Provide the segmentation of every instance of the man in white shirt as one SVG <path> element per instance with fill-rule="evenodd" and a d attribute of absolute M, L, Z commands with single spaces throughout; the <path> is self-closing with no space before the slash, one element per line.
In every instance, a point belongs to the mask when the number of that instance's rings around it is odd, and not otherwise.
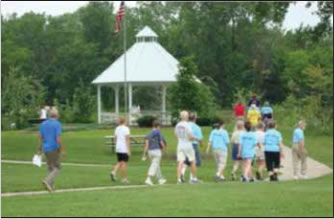
<path fill-rule="evenodd" d="M 110 175 L 112 181 L 116 181 L 116 174 L 118 170 L 118 169 L 122 169 L 122 182 L 126 184 L 130 183 L 127 179 L 127 163 L 129 159 L 129 156 L 131 156 L 130 143 L 130 129 L 126 126 L 126 122 L 125 118 L 120 118 L 119 125 L 115 130 L 116 151 L 117 159 L 117 163 L 114 167 Z"/>
<path fill-rule="evenodd" d="M 177 179 L 178 179 L 177 183 L 180 184 L 184 183 L 184 181 L 181 176 L 184 163 L 187 157 L 188 159 L 191 164 L 191 172 L 193 176 L 193 179 L 189 182 L 192 183 L 197 183 L 201 182 L 197 179 L 197 169 L 195 163 L 195 152 L 192 145 L 192 141 L 196 140 L 196 139 L 192 134 L 192 129 L 190 124 L 188 121 L 189 115 L 187 111 L 183 111 L 180 113 L 181 121 L 176 125 L 175 130 L 175 134 L 178 139 L 177 152 L 177 160 L 178 164 L 177 171 Z"/>

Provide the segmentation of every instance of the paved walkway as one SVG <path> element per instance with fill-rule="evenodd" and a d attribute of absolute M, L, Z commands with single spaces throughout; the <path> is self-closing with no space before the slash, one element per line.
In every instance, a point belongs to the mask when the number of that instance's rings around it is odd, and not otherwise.
<path fill-rule="evenodd" d="M 318 177 L 329 174 L 333 172 L 333 170 L 327 166 L 309 157 L 307 160 L 308 169 L 307 171 L 307 175 L 309 179 Z M 278 178 L 283 181 L 289 180 L 293 180 L 292 157 L 292 151 L 289 147 L 285 147 L 284 152 L 285 156 L 281 163 L 283 166 L 280 171 L 281 171 L 282 175 Z M 79 188 L 59 189 L 53 192 L 56 193 L 72 192 L 81 191 L 90 191 L 110 189 L 121 189 L 138 188 L 149 187 L 146 185 L 128 185 L 126 186 L 105 186 L 97 187 Z M 44 191 L 31 191 L 27 192 L 16 192 L 2 193 L 1 197 L 24 196 L 48 194 L 50 192 Z M 67 163 L 61 163 L 65 166 L 98 167 L 111 167 L 111 165 L 99 164 L 89 164 Z M 32 165 L 31 161 L 2 160 L 1 162 L 4 163 L 21 164 L 28 165 L 26 164 Z M 45 162 L 42 163 L 45 165 Z"/>

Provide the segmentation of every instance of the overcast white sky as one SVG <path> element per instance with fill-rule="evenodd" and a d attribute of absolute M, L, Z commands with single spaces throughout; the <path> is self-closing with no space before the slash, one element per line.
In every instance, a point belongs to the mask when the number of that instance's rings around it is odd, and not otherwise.
<path fill-rule="evenodd" d="M 12 13 L 16 13 L 20 16 L 25 13 L 31 11 L 39 13 L 44 13 L 48 15 L 60 15 L 66 13 L 70 13 L 75 11 L 79 8 L 87 4 L 89 1 L 1 1 L 1 13 L 5 16 Z M 304 26 L 309 25 L 313 26 L 317 24 L 320 20 L 317 15 L 312 14 L 316 9 L 316 3 L 311 8 L 307 9 L 305 7 L 306 2 L 298 2 L 294 5 L 291 5 L 285 19 L 283 23 L 283 27 L 287 29 L 293 29 L 299 27 L 303 22 Z M 137 2 L 133 1 L 134 2 L 125 2 L 129 6 L 135 6 Z M 118 9 L 120 1 L 114 1 L 116 7 Z"/>

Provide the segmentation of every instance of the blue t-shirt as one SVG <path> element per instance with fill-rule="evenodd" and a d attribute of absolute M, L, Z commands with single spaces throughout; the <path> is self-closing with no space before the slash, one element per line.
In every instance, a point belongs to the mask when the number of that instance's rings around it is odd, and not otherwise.
<path fill-rule="evenodd" d="M 43 140 L 43 150 L 44 152 L 48 152 L 53 151 L 58 149 L 57 137 L 61 135 L 62 131 L 61 124 L 60 122 L 53 118 L 51 118 L 41 123 L 40 128 L 40 135 L 42 136 Z"/>
<path fill-rule="evenodd" d="M 239 141 L 241 146 L 241 154 L 242 158 L 248 158 L 252 159 L 255 155 L 256 150 L 257 138 L 256 134 L 253 132 L 244 132 L 240 137 Z"/>
<path fill-rule="evenodd" d="M 163 138 L 159 130 L 154 130 L 150 132 L 146 137 L 146 138 L 149 142 L 149 150 L 155 150 L 159 149 L 160 151 L 161 147 L 161 141 L 163 141 Z"/>
<path fill-rule="evenodd" d="M 215 129 L 210 132 L 209 142 L 211 143 L 213 151 L 214 150 L 218 150 L 216 149 L 222 150 L 226 152 L 228 149 L 228 145 L 230 141 L 227 131 L 223 129 Z"/>
<path fill-rule="evenodd" d="M 197 138 L 198 140 L 202 140 L 203 138 L 202 132 L 200 127 L 195 123 L 194 122 L 190 122 L 191 127 L 193 136 Z M 195 144 L 198 144 L 198 141 L 196 140 L 191 143 Z"/>
<path fill-rule="evenodd" d="M 265 134 L 265 135 L 264 139 L 265 151 L 270 152 L 280 152 L 280 143 L 282 142 L 282 138 L 281 133 L 274 129 L 269 129 Z"/>
<path fill-rule="evenodd" d="M 268 114 L 272 114 L 273 112 L 272 108 L 270 107 L 262 107 L 261 110 L 261 112 L 263 115 Z"/>
<path fill-rule="evenodd" d="M 294 131 L 293 136 L 293 144 L 298 144 L 300 141 L 301 140 L 305 141 L 304 140 L 304 131 L 302 129 L 298 128 L 297 127 Z"/>

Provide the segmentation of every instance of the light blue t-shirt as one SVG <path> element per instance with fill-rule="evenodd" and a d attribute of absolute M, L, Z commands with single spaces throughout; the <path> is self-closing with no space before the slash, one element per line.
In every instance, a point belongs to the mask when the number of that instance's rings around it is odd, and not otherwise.
<path fill-rule="evenodd" d="M 302 129 L 298 128 L 297 127 L 294 131 L 293 136 L 293 144 L 298 144 L 300 141 L 301 140 L 305 141 L 304 140 L 304 131 Z"/>
<path fill-rule="evenodd" d="M 216 149 L 222 150 L 226 152 L 228 149 L 228 145 L 230 142 L 230 140 L 227 131 L 223 129 L 215 129 L 210 132 L 209 142 L 211 143 L 213 151 L 214 150 L 218 150 Z"/>
<path fill-rule="evenodd" d="M 272 114 L 273 112 L 272 108 L 270 107 L 262 107 L 261 109 L 261 113 L 264 114 Z"/>
<path fill-rule="evenodd" d="M 60 122 L 53 118 L 51 118 L 41 123 L 40 128 L 40 135 L 42 136 L 43 140 L 43 152 L 48 152 L 53 151 L 58 149 L 58 144 L 56 140 L 58 136 L 62 133 L 61 124 Z"/>
<path fill-rule="evenodd" d="M 203 138 L 202 132 L 200 127 L 195 123 L 194 122 L 190 122 L 191 128 L 192 128 L 192 132 L 193 136 L 197 138 L 198 140 L 202 140 Z M 192 144 L 196 144 L 200 143 L 196 140 L 192 142 Z"/>
<path fill-rule="evenodd" d="M 241 155 L 243 159 L 248 158 L 248 159 L 252 159 L 255 155 L 256 150 L 257 138 L 255 133 L 253 132 L 244 132 L 240 137 L 239 141 L 241 146 Z"/>
<path fill-rule="evenodd" d="M 280 152 L 280 143 L 281 143 L 283 139 L 282 138 L 281 133 L 274 129 L 269 129 L 265 134 L 265 135 L 264 139 L 265 151 L 270 152 Z"/>

